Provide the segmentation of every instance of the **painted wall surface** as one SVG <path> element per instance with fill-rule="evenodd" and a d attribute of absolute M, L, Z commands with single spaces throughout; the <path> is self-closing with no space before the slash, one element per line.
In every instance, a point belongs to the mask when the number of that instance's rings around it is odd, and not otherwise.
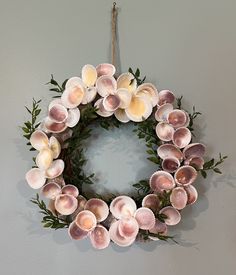
<path fill-rule="evenodd" d="M 51 72 L 59 82 L 71 76 L 80 74 L 81 67 L 86 63 L 96 64 L 110 61 L 111 18 L 110 13 L 113 1 L 49 0 L 0 0 L 0 91 L 1 97 L 0 118 L 1 122 L 0 225 L 0 274 L 5 275 L 23 274 L 28 275 L 55 274 L 59 275 L 126 274 L 199 275 L 197 274 L 234 275 L 236 268 L 236 176 L 235 167 L 236 159 L 235 132 L 236 73 L 235 69 L 236 59 L 236 0 L 204 0 L 197 1 L 190 0 L 168 1 L 155 0 L 137 1 L 119 1 L 119 45 L 121 70 L 126 71 L 130 65 L 134 68 L 139 67 L 148 80 L 156 85 L 159 89 L 171 89 L 178 95 L 184 95 L 184 106 L 189 109 L 194 104 L 203 114 L 197 121 L 197 136 L 208 145 L 208 154 L 215 157 L 219 151 L 230 156 L 223 168 L 224 176 L 210 175 L 206 181 L 199 179 L 196 184 L 200 197 L 197 204 L 183 211 L 183 220 L 175 229 L 180 245 L 162 243 L 136 244 L 129 248 L 123 249 L 113 245 L 103 251 L 94 251 L 88 241 L 72 242 L 64 231 L 53 231 L 43 229 L 40 224 L 40 216 L 34 206 L 28 201 L 35 193 L 26 185 L 24 174 L 30 167 L 32 154 L 27 151 L 19 126 L 27 117 L 23 105 L 30 105 L 32 97 L 43 99 L 45 113 L 50 94 L 44 84 L 49 80 Z M 122 192 L 130 190 L 132 181 L 145 177 L 154 169 L 145 159 L 145 147 L 132 133 L 128 126 L 122 129 L 106 133 L 100 129 L 88 149 L 87 154 L 90 159 L 90 168 L 101 172 L 101 182 L 96 186 Z"/>

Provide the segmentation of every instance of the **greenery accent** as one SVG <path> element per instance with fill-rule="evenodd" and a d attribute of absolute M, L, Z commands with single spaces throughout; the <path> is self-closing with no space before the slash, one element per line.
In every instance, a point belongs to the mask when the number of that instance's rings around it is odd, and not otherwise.
<path fill-rule="evenodd" d="M 154 234 L 156 233 L 152 233 L 147 230 L 139 230 L 139 237 L 145 241 L 150 240 L 148 236 L 158 238 L 160 240 L 167 242 L 167 241 L 172 240 L 174 243 L 179 244 L 175 239 L 175 236 L 172 236 L 164 235 L 160 233 Z"/>
<path fill-rule="evenodd" d="M 146 79 L 146 76 L 142 78 L 140 78 L 140 70 L 138 67 L 135 72 L 131 69 L 133 68 L 129 68 L 128 71 L 130 73 L 134 76 L 134 79 L 131 80 L 130 84 L 132 84 L 135 78 L 136 82 L 137 80 L 137 84 L 138 86 L 142 84 L 143 84 Z"/>
<path fill-rule="evenodd" d="M 66 84 L 68 80 L 67 78 L 60 86 L 59 84 L 54 78 L 52 74 L 51 77 L 50 81 L 45 84 L 47 85 L 51 85 L 52 87 L 48 90 L 55 92 L 59 94 L 60 95 L 53 96 L 53 98 L 57 98 L 61 97 L 61 95 L 65 89 Z"/>

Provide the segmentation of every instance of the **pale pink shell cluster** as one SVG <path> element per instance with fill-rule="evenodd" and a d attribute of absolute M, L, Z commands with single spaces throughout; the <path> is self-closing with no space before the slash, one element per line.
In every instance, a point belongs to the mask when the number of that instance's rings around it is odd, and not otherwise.
<path fill-rule="evenodd" d="M 144 83 L 138 86 L 135 77 L 130 73 L 123 73 L 118 78 L 114 78 L 115 68 L 112 64 L 101 64 L 96 67 L 86 64 L 82 69 L 81 77 L 73 77 L 68 80 L 61 98 L 53 100 L 48 106 L 48 114 L 39 127 L 31 136 L 30 143 L 38 152 L 36 159 L 36 167 L 26 173 L 26 179 L 29 185 L 35 189 L 41 188 L 42 195 L 49 199 L 49 209 L 60 216 L 70 216 L 71 222 L 68 231 L 72 239 L 79 240 L 88 237 L 95 248 L 100 249 L 106 248 L 111 241 L 120 246 L 129 246 L 135 241 L 140 230 L 156 234 L 167 235 L 167 227 L 178 224 L 182 218 L 180 212 L 187 204 L 193 204 L 197 199 L 198 194 L 196 189 L 193 185 L 197 177 L 197 170 L 202 168 L 204 163 L 203 156 L 205 152 L 205 146 L 199 143 L 192 143 L 192 136 L 188 127 L 190 119 L 188 113 L 179 109 L 174 109 L 175 96 L 170 90 L 163 90 L 159 92 L 152 83 Z M 162 160 L 162 165 L 150 178 L 150 193 L 143 198 L 141 207 L 137 208 L 136 202 L 126 195 L 115 197 L 109 206 L 103 200 L 95 198 L 87 200 L 81 195 L 75 186 L 65 184 L 63 178 L 64 162 L 60 157 L 61 149 L 72 133 L 71 129 L 79 123 L 80 117 L 80 105 L 85 105 L 92 102 L 97 108 L 97 114 L 104 117 L 115 116 L 120 122 L 125 123 L 129 121 L 140 122 L 148 118 L 155 107 L 156 131 L 157 137 L 162 141 L 162 145 L 158 147 L 157 154 Z M 165 192 L 170 193 L 170 202 L 168 206 L 163 207 L 159 197 Z M 165 217 L 164 222 L 157 219 L 160 214 Z M 153 240 L 158 240 L 157 237 L 149 236 Z"/>

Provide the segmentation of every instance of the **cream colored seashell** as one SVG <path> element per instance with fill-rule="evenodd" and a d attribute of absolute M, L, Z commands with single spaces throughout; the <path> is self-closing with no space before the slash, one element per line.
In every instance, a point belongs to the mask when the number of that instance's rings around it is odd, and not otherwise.
<path fill-rule="evenodd" d="M 159 192 L 163 190 L 170 190 L 174 188 L 175 186 L 175 182 L 173 176 L 169 173 L 165 171 L 156 171 L 151 177 L 149 181 L 150 186 L 153 191 L 155 192 Z"/>
<path fill-rule="evenodd" d="M 42 195 L 47 198 L 50 199 L 54 200 L 58 194 L 59 195 L 61 192 L 61 187 L 57 184 L 53 182 L 50 182 L 43 186 L 43 187 L 41 191 Z"/>
<path fill-rule="evenodd" d="M 111 203 L 110 206 L 110 211 L 115 218 L 117 219 L 128 218 L 133 216 L 137 208 L 135 201 L 131 198 L 127 196 L 117 196 L 119 197 L 114 198 Z"/>
<path fill-rule="evenodd" d="M 34 189 L 38 189 L 42 187 L 45 184 L 46 180 L 45 176 L 44 171 L 43 171 L 38 168 L 31 168 L 26 174 L 26 180 L 29 186 Z"/>
<path fill-rule="evenodd" d="M 76 240 L 81 240 L 87 237 L 89 232 L 85 231 L 84 231 L 76 225 L 75 221 L 73 221 L 70 225 L 68 229 L 68 233 L 71 238 L 71 239 Z"/>
<path fill-rule="evenodd" d="M 163 170 L 168 172 L 171 173 L 175 172 L 180 166 L 180 163 L 178 159 L 174 157 L 168 157 L 163 160 L 162 165 Z"/>
<path fill-rule="evenodd" d="M 174 144 L 175 145 L 181 149 L 187 146 L 191 141 L 192 137 L 191 133 L 189 129 L 184 127 L 180 127 L 182 128 L 179 128 L 174 132 L 172 140 Z"/>
<path fill-rule="evenodd" d="M 149 230 L 150 233 L 163 235 L 163 236 L 167 235 L 167 230 L 168 232 L 167 226 L 166 224 L 162 222 L 157 219 L 156 219 L 154 227 Z M 159 239 L 158 237 L 150 236 L 149 235 L 149 239 L 153 240 L 154 241 L 158 241 Z"/>
<path fill-rule="evenodd" d="M 101 98 L 97 100 L 94 105 L 98 110 L 96 111 L 98 115 L 102 116 L 103 117 L 107 117 L 112 116 L 114 112 L 112 112 L 106 111 L 103 105 L 103 98 Z"/>
<path fill-rule="evenodd" d="M 155 113 L 155 119 L 160 122 L 165 121 L 167 121 L 168 116 L 170 112 L 172 112 L 174 107 L 173 106 L 172 104 L 168 103 L 166 103 L 159 107 Z"/>
<path fill-rule="evenodd" d="M 192 184 L 196 179 L 197 177 L 197 171 L 192 166 L 188 166 L 187 165 L 180 167 L 176 172 L 174 177 L 177 184 L 184 186 Z"/>
<path fill-rule="evenodd" d="M 78 205 L 77 199 L 71 195 L 67 194 L 61 194 L 57 196 L 55 200 L 55 207 L 56 211 L 60 213 L 62 215 L 69 215 L 73 213 L 77 208 L 77 203 Z"/>
<path fill-rule="evenodd" d="M 188 197 L 187 204 L 194 204 L 196 201 L 198 197 L 198 193 L 195 187 L 191 185 L 189 185 L 185 187 L 184 188 L 186 192 Z"/>
<path fill-rule="evenodd" d="M 74 88 L 74 87 L 81 86 L 81 85 L 84 86 L 82 79 L 78 77 L 72 77 L 68 79 L 65 86 L 66 91 L 67 89 L 70 90 Z"/>
<path fill-rule="evenodd" d="M 46 170 L 45 175 L 47 178 L 52 179 L 56 178 L 62 174 L 64 169 L 64 161 L 60 159 L 56 159 L 58 160 L 54 160 L 49 168 Z"/>
<path fill-rule="evenodd" d="M 189 158 L 184 161 L 185 166 L 186 165 L 188 165 L 192 166 L 198 170 L 203 169 L 204 161 L 205 160 L 201 157 L 191 157 L 193 158 Z"/>
<path fill-rule="evenodd" d="M 108 216 L 109 212 L 109 209 L 107 205 L 103 200 L 95 198 L 91 198 L 93 199 L 89 199 L 85 205 L 84 209 L 90 211 L 96 216 L 97 222 L 101 222 L 105 220 Z"/>
<path fill-rule="evenodd" d="M 53 160 L 54 159 L 58 158 L 61 152 L 61 146 L 59 142 L 56 137 L 52 136 L 51 136 L 49 140 L 49 147 L 52 152 L 53 156 Z"/>
<path fill-rule="evenodd" d="M 176 109 L 172 111 L 167 115 L 167 120 L 169 124 L 171 124 L 174 128 L 185 127 L 185 126 L 187 122 L 187 117 L 186 112 L 185 112 L 181 110 Z"/>
<path fill-rule="evenodd" d="M 173 93 L 174 92 L 172 92 L 168 90 L 163 90 L 159 92 L 159 98 L 158 105 L 160 106 L 167 103 L 171 103 L 171 104 L 175 101 L 175 97 Z"/>
<path fill-rule="evenodd" d="M 47 136 L 44 132 L 40 130 L 35 130 L 37 131 L 33 132 L 30 138 L 30 142 L 33 148 L 34 148 L 39 151 L 43 149 L 43 148 L 47 148 L 48 147 L 48 143 L 49 141 Z"/>
<path fill-rule="evenodd" d="M 96 68 L 98 77 L 102 76 L 103 75 L 113 76 L 115 74 L 116 70 L 114 65 L 107 63 L 101 63 L 103 64 L 99 64 Z"/>
<path fill-rule="evenodd" d="M 132 97 L 132 95 L 127 89 L 121 88 L 117 90 L 116 93 L 120 99 L 120 104 L 119 108 L 123 109 L 127 108 L 130 104 Z"/>
<path fill-rule="evenodd" d="M 139 225 L 139 228 L 144 230 L 148 230 L 154 227 L 155 223 L 155 216 L 153 212 L 149 208 L 143 207 L 141 207 L 137 209 L 134 215 L 134 216 L 137 221 Z"/>
<path fill-rule="evenodd" d="M 137 86 L 137 82 L 133 75 L 130 73 L 124 73 L 120 75 L 117 80 L 117 87 L 118 89 L 122 88 L 126 89 L 130 92 L 134 94 L 136 92 Z"/>
<path fill-rule="evenodd" d="M 70 127 L 71 128 L 77 125 L 80 119 L 80 110 L 77 108 L 72 108 L 74 109 L 69 109 L 68 113 L 68 117 L 66 121 L 66 126 Z"/>
<path fill-rule="evenodd" d="M 90 240 L 93 247 L 97 249 L 104 249 L 109 246 L 110 242 L 110 236 L 108 231 L 105 227 L 101 225 L 97 225 L 93 231 L 91 233 L 89 237 L 90 237 Z"/>
<path fill-rule="evenodd" d="M 184 156 L 186 159 L 194 157 L 203 157 L 205 153 L 206 149 L 205 145 L 204 145 L 200 143 L 192 143 L 190 144 L 186 147 L 184 148 L 183 152 Z"/>
<path fill-rule="evenodd" d="M 87 231 L 92 231 L 96 226 L 97 222 L 96 217 L 91 211 L 87 210 L 83 210 L 77 215 L 75 221 L 77 226 L 79 226 L 82 230 Z"/>
<path fill-rule="evenodd" d="M 57 123 L 61 123 L 65 121 L 67 119 L 68 115 L 67 109 L 62 105 L 60 104 L 54 104 L 49 110 L 49 111 L 48 115 L 51 120 L 52 121 Z"/>
<path fill-rule="evenodd" d="M 117 109 L 114 113 L 115 116 L 117 120 L 121 121 L 119 122 L 126 123 L 130 121 L 130 120 L 126 114 L 126 113 L 124 109 Z"/>
<path fill-rule="evenodd" d="M 160 201 L 157 195 L 155 194 L 149 194 L 145 196 L 142 201 L 142 207 L 145 207 L 150 209 L 155 213 L 159 210 L 160 206 Z"/>
<path fill-rule="evenodd" d="M 82 80 L 84 84 L 88 87 L 94 86 L 97 79 L 97 71 L 95 67 L 93 65 L 87 64 L 88 65 L 84 65 L 82 69 Z"/>
<path fill-rule="evenodd" d="M 167 216 L 166 220 L 165 218 L 165 223 L 170 226 L 171 226 L 175 225 L 179 223 L 181 219 L 181 216 L 178 210 L 177 211 L 174 207 L 170 206 L 168 206 L 163 208 L 162 208 L 159 213 L 159 214 L 163 214 Z"/>
<path fill-rule="evenodd" d="M 135 240 L 136 238 L 126 238 L 120 235 L 119 229 L 119 225 L 121 221 L 120 220 L 112 223 L 109 229 L 109 231 L 110 239 L 116 244 L 122 247 L 126 247 L 131 245 Z"/>
<path fill-rule="evenodd" d="M 151 115 L 152 111 L 152 106 L 150 101 L 143 97 L 135 96 L 133 96 L 131 101 L 129 107 L 125 109 L 126 113 L 126 114 L 130 120 L 136 122 L 140 122 L 146 119 Z"/>
<path fill-rule="evenodd" d="M 118 95 L 109 95 L 105 97 L 104 96 L 103 102 L 104 103 L 102 103 L 105 110 L 109 112 L 113 112 L 119 108 L 120 104 L 120 97 L 119 99 Z"/>
<path fill-rule="evenodd" d="M 149 83 L 144 83 L 137 87 L 136 95 L 147 97 L 151 102 L 153 107 L 156 106 L 159 100 L 159 97 L 158 92 L 156 88 L 153 84 Z"/>
<path fill-rule="evenodd" d="M 121 219 L 118 226 L 118 230 L 120 235 L 125 238 L 136 238 L 137 235 L 139 231 L 139 225 L 136 219 L 132 217 L 124 219 Z"/>
<path fill-rule="evenodd" d="M 165 122 L 159 122 L 156 127 L 156 133 L 159 139 L 163 141 L 171 141 L 173 137 L 174 133 L 175 132 L 173 127 L 169 124 Z"/>
<path fill-rule="evenodd" d="M 68 194 L 74 196 L 76 198 L 78 197 L 79 193 L 79 191 L 77 187 L 73 185 L 65 185 L 62 189 L 62 191 L 61 189 L 62 194 Z"/>
<path fill-rule="evenodd" d="M 188 199 L 187 193 L 183 187 L 177 187 L 173 189 L 171 193 L 170 198 L 171 205 L 175 208 L 179 210 L 183 209 L 186 206 Z"/>
<path fill-rule="evenodd" d="M 163 159 L 168 158 L 174 157 L 181 161 L 183 160 L 183 154 L 180 149 L 175 146 L 176 145 L 170 144 L 163 144 L 157 148 L 157 153 L 159 157 Z"/>
<path fill-rule="evenodd" d="M 53 122 L 49 117 L 45 117 L 47 118 L 44 121 L 44 126 L 48 132 L 53 133 L 60 133 L 66 130 L 67 126 L 66 126 L 65 122 L 59 123 Z"/>
<path fill-rule="evenodd" d="M 82 101 L 82 105 L 83 103 L 84 105 L 89 103 L 93 101 L 96 97 L 97 93 L 97 88 L 95 87 L 89 87 L 85 89 L 85 93 Z"/>
<path fill-rule="evenodd" d="M 53 160 L 53 155 L 52 151 L 48 148 L 43 148 L 38 154 L 36 158 L 36 164 L 40 169 L 44 170 L 48 169 L 51 165 Z"/>
<path fill-rule="evenodd" d="M 96 84 L 97 90 L 99 95 L 103 97 L 105 97 L 111 94 L 114 94 L 117 89 L 117 83 L 114 77 L 105 75 L 104 75 L 100 77 L 99 77 Z"/>

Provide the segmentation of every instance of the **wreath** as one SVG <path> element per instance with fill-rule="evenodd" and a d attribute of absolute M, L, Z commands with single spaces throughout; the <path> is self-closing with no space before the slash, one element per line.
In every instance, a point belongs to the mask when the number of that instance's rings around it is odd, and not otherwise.
<path fill-rule="evenodd" d="M 204 145 L 194 140 L 193 121 L 200 113 L 194 109 L 190 114 L 182 108 L 182 97 L 176 99 L 173 92 L 166 90 L 158 91 L 153 84 L 145 82 L 146 77 L 141 78 L 139 68 L 134 72 L 131 68 L 126 72 L 115 78 L 116 68 L 111 64 L 104 63 L 97 66 L 85 65 L 82 69 L 81 77 L 73 77 L 66 80 L 60 85 L 52 76 L 50 82 L 50 91 L 57 92 L 48 107 L 47 117 L 37 123 L 37 119 L 41 112 L 40 101 L 33 100 L 32 109 L 26 107 L 31 117 L 22 128 L 31 150 L 38 150 L 38 155 L 33 158 L 34 166 L 26 174 L 26 180 L 30 187 L 41 190 L 41 195 L 49 201 L 43 202 L 38 194 L 31 201 L 40 208 L 40 212 L 44 215 L 42 221 L 44 227 L 56 229 L 67 228 L 68 233 L 73 240 L 80 240 L 88 237 L 93 247 L 100 249 L 106 248 L 111 241 L 120 246 L 129 246 L 136 240 L 161 240 L 166 241 L 170 239 L 176 242 L 173 236 L 168 235 L 168 227 L 178 224 L 181 219 L 181 210 L 197 201 L 198 194 L 194 184 L 199 173 L 206 179 L 208 170 L 212 170 L 217 173 L 221 173 L 218 167 L 227 157 L 220 154 L 218 160 L 212 159 L 206 162 L 203 159 L 206 149 Z M 92 133 L 92 129 L 98 125 L 107 130 L 120 126 L 125 123 L 133 123 L 135 132 L 139 138 L 145 141 L 147 148 L 148 160 L 156 164 L 156 172 L 148 178 L 133 184 L 136 193 L 131 195 L 97 194 L 88 195 L 84 190 L 84 185 L 92 184 L 95 179 L 94 174 L 88 175 L 84 172 L 83 167 L 86 161 L 84 154 L 84 142 Z"/>

